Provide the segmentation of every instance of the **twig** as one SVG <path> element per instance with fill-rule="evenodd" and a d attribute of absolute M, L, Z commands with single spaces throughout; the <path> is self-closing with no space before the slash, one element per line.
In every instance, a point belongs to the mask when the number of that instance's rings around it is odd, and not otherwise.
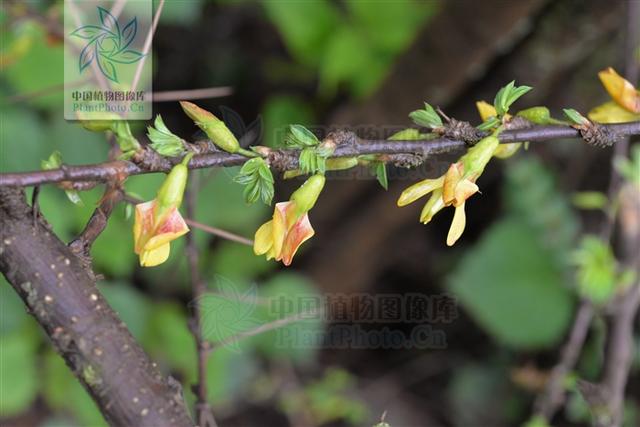
<path fill-rule="evenodd" d="M 185 218 L 185 221 L 188 225 L 224 239 L 249 246 L 253 246 L 254 243 L 253 240 L 230 232 L 216 227 L 212 227 L 205 224 L 200 223 L 188 218 Z"/>
<path fill-rule="evenodd" d="M 154 102 L 163 102 L 183 100 L 190 100 L 205 99 L 229 96 L 233 93 L 233 89 L 227 85 L 222 87 L 216 87 L 187 90 L 161 91 L 153 92 L 152 98 Z"/>
<path fill-rule="evenodd" d="M 193 316 L 190 321 L 190 328 L 195 340 L 197 355 L 197 382 L 193 387 L 193 391 L 197 398 L 196 407 L 196 424 L 200 427 L 215 427 L 217 426 L 210 406 L 208 402 L 207 385 L 207 360 L 209 348 L 209 344 L 203 339 L 201 329 L 201 312 L 199 304 L 193 304 Z M 189 233 L 186 238 L 187 240 L 187 256 L 190 274 L 192 291 L 192 299 L 196 301 L 206 293 L 206 286 L 200 277 L 199 266 L 199 252 L 193 234 Z M 189 180 L 188 188 L 186 194 L 186 209 L 187 215 L 191 216 L 195 215 L 197 194 L 194 190 L 197 186 L 197 175 L 192 173 Z"/>
<path fill-rule="evenodd" d="M 253 246 L 253 240 L 247 238 L 219 228 L 206 225 L 187 217 L 188 218 L 184 218 L 185 222 L 190 226 L 227 240 L 232 241 L 243 244 L 249 246 Z M 125 194 L 123 197 L 125 202 L 133 204 L 136 204 L 144 202 L 143 200 Z"/>
<path fill-rule="evenodd" d="M 565 390 L 564 381 L 567 375 L 574 367 L 582 350 L 593 316 L 593 307 L 589 301 L 584 300 L 577 311 L 569 337 L 562 350 L 560 359 L 551 372 L 550 377 L 543 393 L 538 398 L 535 404 L 535 410 L 536 414 L 541 416 L 548 420 L 552 418 L 557 409 L 564 404 L 565 398 Z"/>
<path fill-rule="evenodd" d="M 293 314 L 258 326 L 252 329 L 240 332 L 221 341 L 216 343 L 216 347 L 224 346 L 240 340 L 246 338 L 254 336 L 280 328 L 291 324 L 320 314 L 320 310 L 311 310 Z"/>
<path fill-rule="evenodd" d="M 168 160 L 163 158 L 161 163 L 152 167 L 145 167 L 126 161 L 119 161 L 79 166 L 66 166 L 62 169 L 55 169 L 44 171 L 10 173 L 0 174 L 0 186 L 28 186 L 65 181 L 106 181 L 112 177 L 122 174 L 126 176 L 169 171 L 177 159 Z M 332 157 L 349 157 L 367 154 L 388 154 L 417 153 L 427 156 L 464 149 L 467 145 L 464 141 L 441 138 L 429 140 L 411 141 L 365 140 L 356 138 L 356 143 L 338 145 Z M 500 136 L 501 142 L 508 143 L 528 141 L 534 142 L 581 137 L 579 131 L 569 126 L 538 126 L 527 129 L 504 131 Z M 217 167 L 235 166 L 243 164 L 248 158 L 237 154 L 217 153 L 196 155 L 190 162 L 189 169 L 195 169 Z M 297 167 L 298 150 L 276 150 L 271 153 L 273 158 L 272 167 L 276 170 L 284 170 Z M 602 126 L 620 136 L 640 135 L 640 122 L 627 123 Z M 352 132 L 343 132 L 347 136 L 354 137 Z"/>

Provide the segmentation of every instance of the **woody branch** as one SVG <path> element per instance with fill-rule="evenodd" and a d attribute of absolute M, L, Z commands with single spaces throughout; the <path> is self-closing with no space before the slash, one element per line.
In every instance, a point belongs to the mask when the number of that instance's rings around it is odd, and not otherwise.
<path fill-rule="evenodd" d="M 111 161 L 97 164 L 74 166 L 64 166 L 58 169 L 39 171 L 0 174 L 0 186 L 30 186 L 67 181 L 71 182 L 104 181 L 114 178 L 169 171 L 178 159 L 170 159 L 159 156 L 149 148 L 133 162 L 125 161 Z M 402 154 L 411 153 L 418 154 L 426 158 L 433 155 L 460 150 L 474 141 L 466 141 L 444 137 L 427 140 L 400 141 L 359 139 L 353 132 L 345 131 L 330 134 L 337 146 L 335 151 L 331 157 L 350 157 L 368 154 Z M 582 138 L 580 131 L 570 126 L 534 126 L 522 129 L 506 130 L 499 135 L 500 143 L 531 142 L 539 142 L 560 139 Z M 189 169 L 236 166 L 244 163 L 248 158 L 242 155 L 217 152 L 209 152 L 194 156 L 189 165 Z M 273 169 L 282 171 L 297 168 L 298 162 L 299 150 L 283 149 L 270 151 L 267 157 Z M 603 130 L 620 139 L 627 136 L 640 135 L 640 121 L 620 124 L 600 125 Z"/>

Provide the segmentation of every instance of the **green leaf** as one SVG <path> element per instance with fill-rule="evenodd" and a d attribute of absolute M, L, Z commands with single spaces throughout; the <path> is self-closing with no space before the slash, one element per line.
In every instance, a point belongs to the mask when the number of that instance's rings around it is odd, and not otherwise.
<path fill-rule="evenodd" d="M 44 160 L 41 161 L 41 169 L 45 170 L 58 169 L 62 164 L 62 157 L 60 152 L 56 150 L 50 155 L 48 159 Z"/>
<path fill-rule="evenodd" d="M 578 125 L 584 125 L 590 122 L 589 121 L 589 120 L 580 114 L 577 110 L 573 109 L 563 109 L 563 112 L 565 115 L 573 124 Z"/>
<path fill-rule="evenodd" d="M 324 51 L 324 58 L 320 64 L 319 69 L 319 87 L 322 94 L 326 96 L 334 96 L 340 84 L 346 82 L 350 83 L 362 77 L 362 70 L 367 68 L 368 64 L 372 63 L 376 58 L 369 42 L 365 39 L 363 34 L 352 27 L 346 26 L 342 26 L 332 35 L 327 44 Z M 358 55 L 353 55 L 353 52 L 358 52 Z"/>
<path fill-rule="evenodd" d="M 414 111 L 409 114 L 409 116 L 417 125 L 422 126 L 433 129 L 437 128 L 441 128 L 443 125 L 442 119 L 439 115 L 431 105 L 425 102 L 424 105 L 425 105 L 424 109 Z"/>
<path fill-rule="evenodd" d="M 578 291 L 583 297 L 587 298 L 597 304 L 604 304 L 612 297 L 615 292 L 618 278 L 616 272 L 618 266 L 610 246 L 595 236 L 585 236 L 582 240 L 579 247 L 573 254 L 572 258 L 573 262 L 577 267 L 577 279 Z"/>
<path fill-rule="evenodd" d="M 245 186 L 243 193 L 245 201 L 250 204 L 254 203 L 260 198 L 266 205 L 270 205 L 274 195 L 274 180 L 269 166 L 263 158 L 257 157 L 245 162 L 240 171 L 233 179 L 235 182 Z"/>
<path fill-rule="evenodd" d="M 318 139 L 312 132 L 305 127 L 297 124 L 289 125 L 289 130 L 284 140 L 284 144 L 292 148 L 300 148 L 311 147 L 319 144 L 320 141 Z"/>
<path fill-rule="evenodd" d="M 311 148 L 306 148 L 301 151 L 299 158 L 299 167 L 302 172 L 306 174 L 310 174 L 319 173 L 324 174 L 326 170 L 326 154 L 330 155 L 329 152 L 321 150 L 323 149 Z"/>
<path fill-rule="evenodd" d="M 560 120 L 555 119 L 552 117 L 548 108 L 543 106 L 537 106 L 535 107 L 531 107 L 520 111 L 516 113 L 516 116 L 522 117 L 528 120 L 533 123 L 541 125 L 556 124 L 565 124 L 567 123 Z"/>
<path fill-rule="evenodd" d="M 489 131 L 495 128 L 501 124 L 501 120 L 494 116 L 491 116 L 485 121 L 481 124 L 477 126 L 477 129 L 483 131 Z"/>
<path fill-rule="evenodd" d="M 154 123 L 154 127 L 149 126 L 147 135 L 152 142 L 151 148 L 163 156 L 174 157 L 179 155 L 186 151 L 184 147 L 184 140 L 171 132 L 164 123 L 161 116 L 157 115 Z"/>
<path fill-rule="evenodd" d="M 386 190 L 388 189 L 388 182 L 386 164 L 383 162 L 373 162 L 372 166 L 377 179 L 380 185 Z"/>
<path fill-rule="evenodd" d="M 285 44 L 297 60 L 309 66 L 318 66 L 322 58 L 320 54 L 324 49 L 335 30 L 340 27 L 341 21 L 339 12 L 337 7 L 327 0 L 318 0 L 310 2 L 262 2 L 269 18 L 275 25 L 282 37 Z"/>
<path fill-rule="evenodd" d="M 508 218 L 492 226 L 474 248 L 466 253 L 459 265 L 449 278 L 449 287 L 459 299 L 465 309 L 493 338 L 509 347 L 521 349 L 547 348 L 555 344 L 562 338 L 572 316 L 572 299 L 569 290 L 564 286 L 565 278 L 555 261 L 554 256 L 541 245 L 534 230 L 519 219 Z"/>
<path fill-rule="evenodd" d="M 577 192 L 573 194 L 571 200 L 573 205 L 581 209 L 590 210 L 600 210 L 605 208 L 609 203 L 609 199 L 604 193 L 595 191 L 587 191 L 585 192 Z"/>
<path fill-rule="evenodd" d="M 532 90 L 532 87 L 526 86 L 515 86 L 515 81 L 511 81 L 510 83 L 499 90 L 494 100 L 494 106 L 499 117 L 504 116 L 509 110 L 510 106 L 522 96 Z"/>
<path fill-rule="evenodd" d="M 114 121 L 113 130 L 116 136 L 116 141 L 118 144 L 125 157 L 132 155 L 136 151 L 140 149 L 140 145 L 136 138 L 134 137 L 132 133 L 128 122 L 123 120 Z"/>

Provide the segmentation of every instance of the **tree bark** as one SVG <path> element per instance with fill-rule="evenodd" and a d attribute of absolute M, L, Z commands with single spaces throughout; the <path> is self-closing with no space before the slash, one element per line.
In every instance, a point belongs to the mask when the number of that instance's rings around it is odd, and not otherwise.
<path fill-rule="evenodd" d="M 26 203 L 23 190 L 11 187 L 0 188 L 0 270 L 23 300 L 29 311 L 43 328 L 58 352 L 95 401 L 105 418 L 111 425 L 126 426 L 194 426 L 184 403 L 180 384 L 175 380 L 162 374 L 134 339 L 125 325 L 97 289 L 93 273 L 83 267 L 83 262 L 52 231 L 44 220 L 33 216 L 31 207 Z"/>

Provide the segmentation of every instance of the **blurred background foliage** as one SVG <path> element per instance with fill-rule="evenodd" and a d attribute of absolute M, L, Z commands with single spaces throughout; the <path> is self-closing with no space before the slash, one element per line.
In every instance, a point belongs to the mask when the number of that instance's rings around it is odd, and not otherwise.
<path fill-rule="evenodd" d="M 212 294 L 203 301 L 204 313 L 220 313 L 225 289 L 257 298 L 247 309 L 256 325 L 276 320 L 263 301 L 338 292 L 453 294 L 458 300 L 459 320 L 439 325 L 447 334 L 447 350 L 323 350 L 311 346 L 277 347 L 273 330 L 215 350 L 208 360 L 209 398 L 221 425 L 363 425 L 374 423 L 385 409 L 392 425 L 517 425 L 527 420 L 540 381 L 552 365 L 572 319 L 577 299 L 573 268 L 568 259 L 580 236 L 602 220 L 597 211 L 577 211 L 569 199 L 572 191 L 605 189 L 607 155 L 570 143 L 537 144 L 504 163 L 494 163 L 480 184 L 484 195 L 470 205 L 468 232 L 453 250 L 442 244 L 450 218 L 437 218 L 426 228 L 418 224 L 409 209 L 398 212 L 393 201 L 408 182 L 403 173 L 390 171 L 400 181 L 385 194 L 365 172 L 355 181 L 331 180 L 311 218 L 319 231 L 288 271 L 253 254 L 251 248 L 194 231 L 201 254 L 201 267 Z M 617 63 L 622 9 L 616 6 L 603 15 L 599 2 L 557 1 L 491 2 L 482 6 L 470 2 L 410 1 L 228 1 L 183 0 L 166 2 L 154 44 L 154 90 L 172 90 L 231 85 L 232 97 L 202 101 L 207 108 L 227 107 L 227 122 L 239 137 L 252 131 L 252 143 L 279 146 L 285 124 L 328 125 L 358 117 L 351 125 L 378 124 L 380 133 L 410 111 L 402 108 L 405 101 L 417 108 L 432 96 L 455 117 L 478 120 L 472 104 L 513 78 L 537 88 L 531 102 L 586 108 L 606 99 L 595 79 L 596 70 Z M 50 29 L 61 22 L 62 1 L 26 1 L 2 5 L 0 167 L 3 172 L 34 170 L 56 149 L 68 165 L 101 162 L 109 156 L 105 138 L 62 120 L 62 42 Z M 169 262 L 155 269 L 140 269 L 132 249 L 131 220 L 120 205 L 91 250 L 96 271 L 105 277 L 98 286 L 159 366 L 182 382 L 188 403 L 195 402 L 190 387 L 196 376 L 195 344 L 188 328 L 190 294 L 183 238 L 174 245 Z M 51 348 L 4 278 L 0 288 L 0 417 L 5 425 L 105 425 L 94 404 Z M 201 185 L 195 221 L 249 236 L 271 214 L 266 206 L 245 206 L 239 185 L 232 181 L 236 168 L 196 172 Z M 100 188 L 81 193 L 82 205 L 74 205 L 54 186 L 43 186 L 39 197 L 42 213 L 62 240 L 69 241 L 82 230 L 102 194 Z M 582 376 L 597 378 L 602 362 L 602 318 L 593 323 L 589 344 L 578 369 Z M 188 138 L 196 130 L 174 102 L 154 105 L 173 131 Z M 145 175 L 128 179 L 126 189 L 144 200 L 153 198 L 163 176 Z M 561 421 L 578 426 L 588 420 L 588 409 L 576 391 Z M 215 326 L 235 319 L 204 316 L 207 338 L 218 343 L 236 332 Z M 286 328 L 314 331 L 333 327 L 316 320 L 304 320 Z M 553 42 L 561 46 L 569 39 L 571 52 L 551 60 Z M 638 403 L 628 403 L 628 426 L 638 422 Z M 275 200 L 285 200 L 293 185 L 279 182 Z M 415 86 L 415 91 L 397 93 L 404 80 Z M 146 123 L 134 123 L 133 132 L 141 136 Z M 486 17 L 480 7 L 506 14 Z"/>

